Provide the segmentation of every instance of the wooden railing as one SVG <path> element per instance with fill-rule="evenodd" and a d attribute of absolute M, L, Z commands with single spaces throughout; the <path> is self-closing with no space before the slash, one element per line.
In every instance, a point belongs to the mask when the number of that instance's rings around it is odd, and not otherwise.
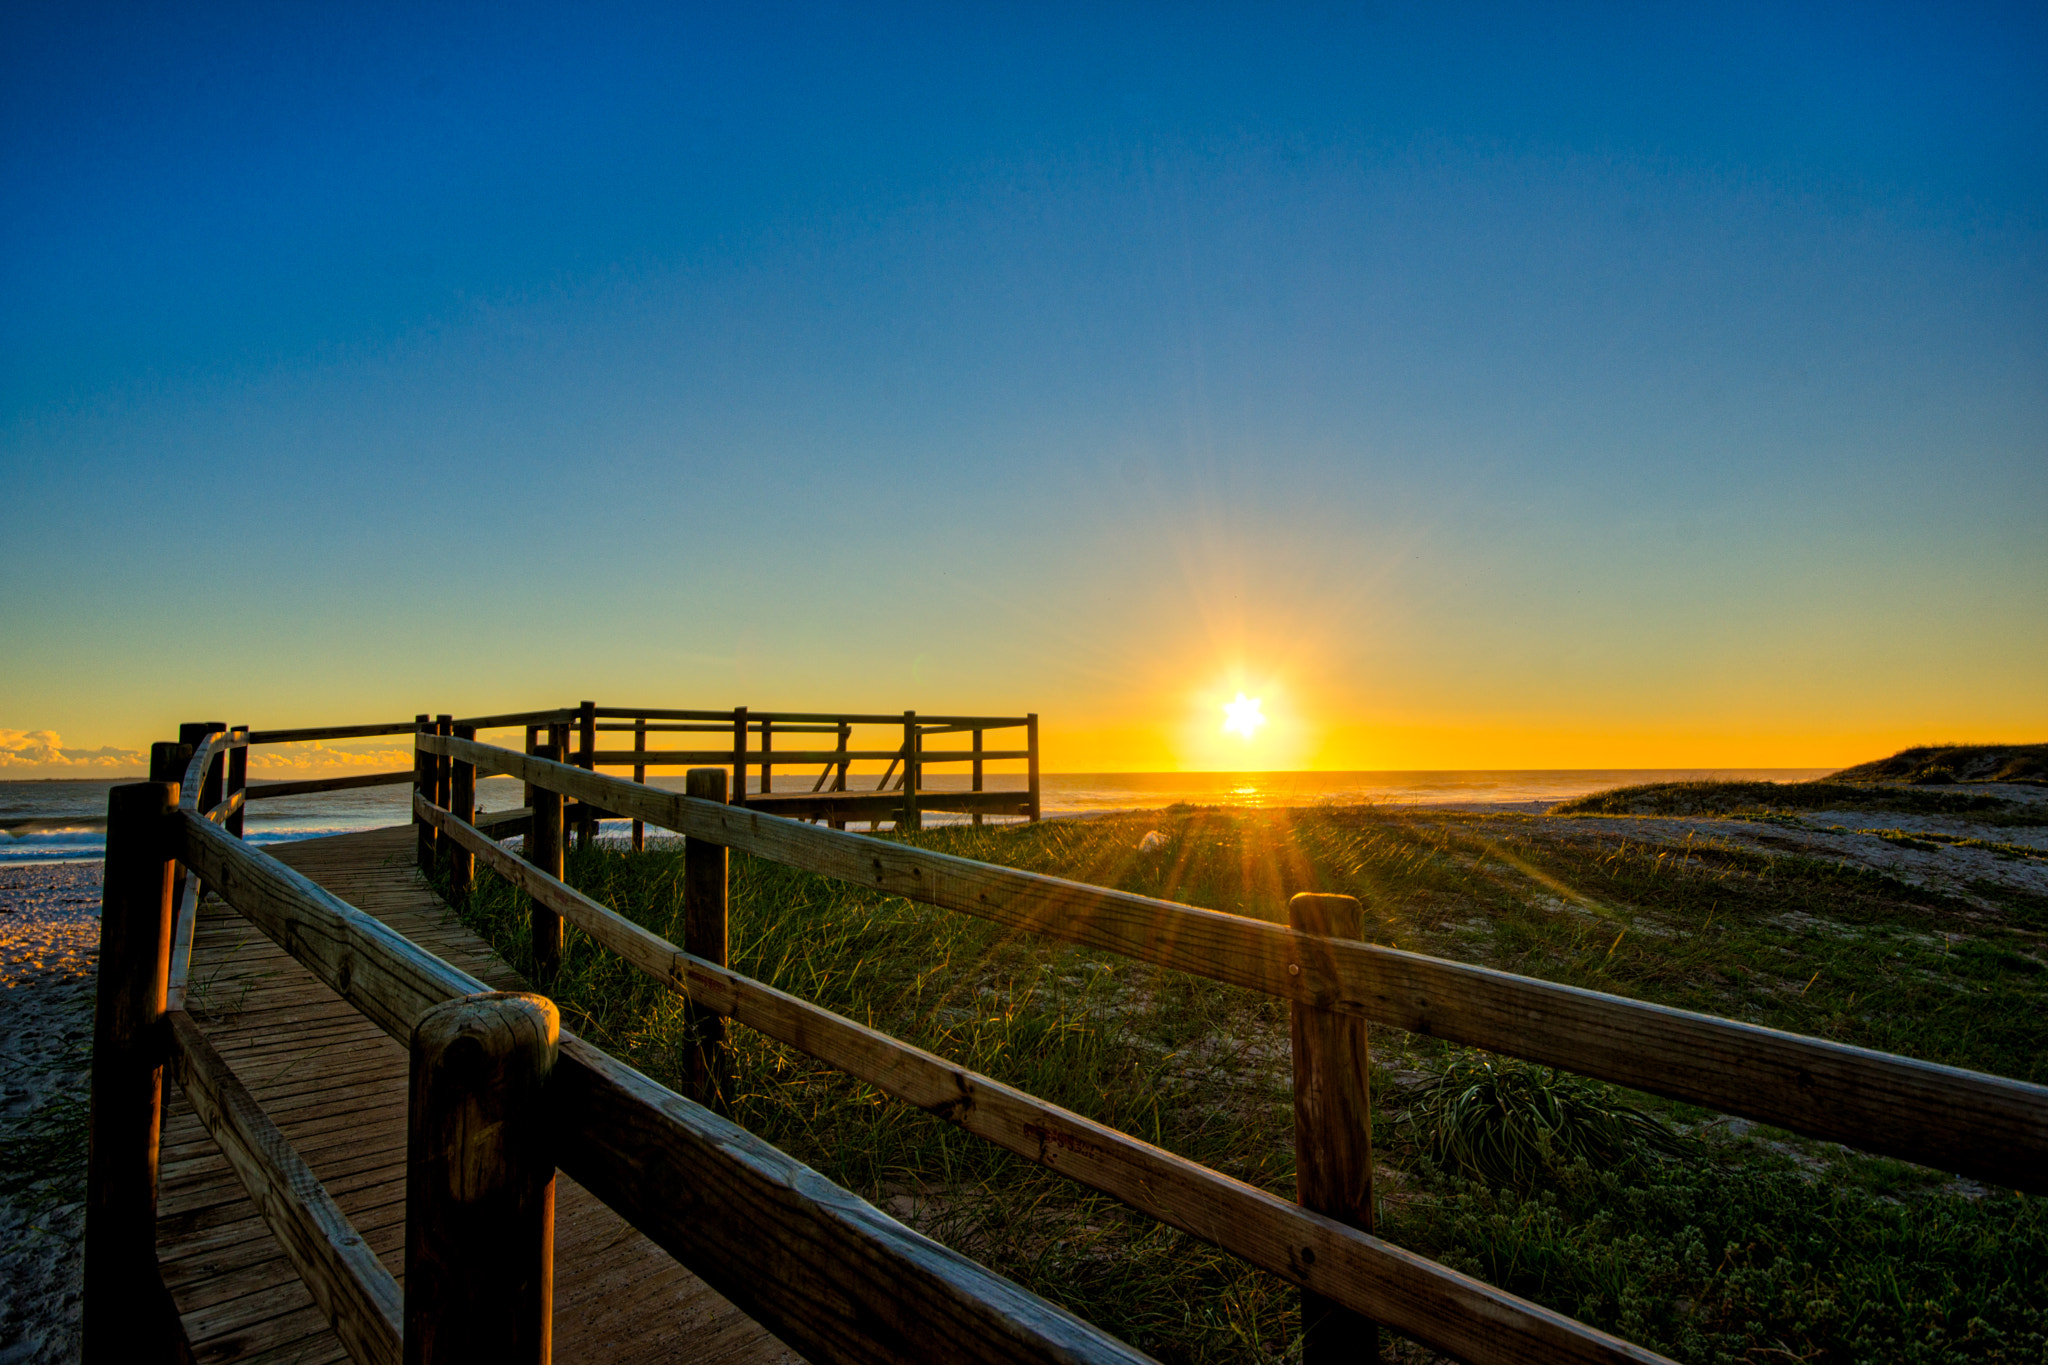
<path fill-rule="evenodd" d="M 722 1024 L 731 1018 L 1264 1268 L 1303 1289 L 1309 1359 L 1368 1349 L 1379 1323 L 1465 1361 L 1655 1361 L 1661 1357 L 1383 1241 L 1371 1232 L 1365 1028 L 1376 1021 L 1510 1054 L 2037 1193 L 2048 1192 L 2048 1089 L 1363 943 L 1350 897 L 1296 897 L 1288 927 L 982 863 L 776 816 L 726 800 L 727 769 L 694 770 L 682 795 L 558 760 L 569 736 L 528 737 L 533 753 L 475 742 L 469 724 L 444 717 L 417 724 L 414 804 L 420 859 L 467 885 L 478 859 L 530 895 L 537 976 L 544 987 L 569 923 L 685 997 L 700 1028 L 684 1097 L 557 1028 L 544 998 L 499 996 L 232 836 L 204 774 L 237 751 L 233 734 L 209 741 L 187 764 L 202 793 L 182 810 L 166 784 L 117 789 L 111 802 L 88 1218 L 87 1349 L 112 1339 L 108 1265 L 152 1272 L 156 1067 L 168 1061 L 357 1360 L 438 1359 L 429 1343 L 455 1331 L 487 1334 L 520 1360 L 544 1359 L 546 1347 L 505 1332 L 545 1311 L 504 1291 L 518 1276 L 461 1272 L 535 1254 L 540 1234 L 508 1213 L 490 1247 L 464 1245 L 462 1225 L 409 1198 L 404 1300 L 383 1271 L 163 988 L 174 940 L 173 863 L 180 862 L 362 1012 L 415 1048 L 414 1147 L 435 1109 L 416 1081 L 456 1008 L 532 1041 L 527 1097 L 484 1097 L 549 1138 L 512 1142 L 502 1161 L 534 1163 L 527 1189 L 557 1165 L 810 1360 L 1137 1360 L 1129 1347 L 906 1228 L 718 1116 L 731 1082 Z M 1270 994 L 1292 1003 L 1299 1200 L 1280 1199 L 731 971 L 726 960 L 726 852 L 730 850 Z M 685 836 L 684 951 L 565 885 L 561 857 L 568 802 Z M 475 782 L 488 773 L 520 779 L 529 791 L 524 857 L 511 854 L 476 823 Z"/>
<path fill-rule="evenodd" d="M 528 891 L 539 916 L 570 922 L 709 1012 L 731 1017 L 1282 1276 L 1308 1293 L 1312 1331 L 1360 1342 L 1364 1323 L 1379 1322 L 1470 1361 L 1647 1359 L 1649 1354 L 1371 1237 L 1365 1087 L 1366 1023 L 1379 1022 L 1549 1064 L 1856 1146 L 2036 1192 L 2048 1191 L 2048 1088 L 1359 942 L 1358 904 L 1346 897 L 1297 896 L 1288 927 L 991 865 L 764 815 L 724 801 L 716 782 L 680 795 L 454 736 L 426 736 L 421 747 L 458 770 L 514 776 L 536 789 L 684 834 L 688 851 L 734 849 L 783 864 L 1289 999 L 1293 1007 L 1300 1204 L 1289 1204 L 732 973 L 724 964 L 723 887 L 713 928 L 685 894 L 685 943 L 712 942 L 716 954 L 686 953 L 565 886 L 559 868 L 512 856 L 470 824 L 448 785 L 415 792 L 427 856 L 484 862 Z"/>
<path fill-rule="evenodd" d="M 92 1361 L 181 1358 L 182 1329 L 155 1262 L 155 1188 L 163 1070 L 171 1070 L 353 1358 L 365 1362 L 547 1360 L 553 1175 L 557 1165 L 810 1361 L 1140 1362 L 1143 1355 L 959 1254 L 915 1233 L 751 1134 L 560 1029 L 552 1004 L 540 996 L 494 992 L 230 833 L 203 798 L 180 805 L 180 783 L 151 781 L 111 792 L 88 1181 L 85 1359 Z M 403 1291 L 168 990 L 179 864 L 359 1011 L 411 1047 L 405 1280 Z M 459 1171 L 483 1169 L 492 1194 L 458 1196 Z M 493 1051 L 490 1066 L 445 1064 L 458 1046 Z M 231 752 L 232 737 L 203 743 L 194 764 Z"/>
<path fill-rule="evenodd" d="M 552 742 L 559 757 L 585 769 L 630 768 L 636 783 L 662 768 L 725 766 L 735 803 L 843 828 L 850 820 L 917 830 L 928 811 L 968 814 L 977 825 L 988 815 L 1041 818 L 1037 716 L 998 716 L 789 712 L 602 706 L 587 700 L 577 706 L 469 717 L 418 715 L 410 722 L 243 731 L 238 747 L 410 735 L 423 730 L 445 733 L 524 728 L 528 753 Z M 412 771 L 340 775 L 246 786 L 245 753 L 232 775 L 208 768 L 209 779 L 250 802 L 416 782 Z M 155 780 L 178 780 L 211 735 L 230 731 L 220 722 L 183 725 L 178 744 L 155 747 L 174 756 L 170 770 L 151 769 Z M 690 734 L 717 735 L 724 743 L 703 748 L 649 748 L 649 738 Z M 927 789 L 922 780 L 931 770 L 963 768 L 969 780 L 965 791 Z M 989 765 L 1024 763 L 1023 788 L 989 788 Z M 775 790 L 776 769 L 818 767 L 806 790 Z M 854 764 L 887 764 L 871 790 L 855 790 Z M 855 730 L 886 727 L 893 743 L 855 747 Z M 601 812 L 577 811 L 570 822 L 587 841 Z M 991 733 L 1023 730 L 1022 747 L 990 748 Z M 632 748 L 602 747 L 604 737 L 632 735 Z M 967 747 L 934 747 L 931 740 L 963 736 Z M 776 748 L 777 736 L 809 744 L 802 748 Z M 643 845 L 644 830 L 634 829 L 635 848 Z M 808 739 L 830 736 L 827 748 Z"/>
<path fill-rule="evenodd" d="M 849 820 L 865 820 L 875 829 L 886 819 L 905 829 L 918 829 L 927 810 L 969 814 L 978 825 L 989 813 L 1038 819 L 1041 813 L 1037 717 L 797 712 L 683 710 L 600 706 L 587 700 L 557 723 L 569 727 L 553 737 L 568 761 L 581 768 L 631 767 L 634 782 L 644 782 L 649 769 L 726 766 L 733 803 L 843 828 Z M 967 792 L 929 790 L 922 782 L 930 768 L 965 764 L 970 781 Z M 987 764 L 1024 762 L 1026 786 L 1020 790 L 993 791 L 986 788 Z M 807 791 L 775 791 L 776 768 L 819 767 Z M 698 748 L 650 748 L 649 737 L 717 734 L 726 743 Z M 887 764 L 871 792 L 856 793 L 851 784 L 854 763 Z M 855 747 L 854 730 L 887 727 L 896 742 L 882 746 Z M 989 748 L 989 733 L 1023 730 L 1023 747 Z M 600 735 L 632 734 L 633 748 L 600 747 Z M 964 735 L 967 748 L 934 748 L 931 739 Z M 529 733 L 528 753 L 536 750 L 538 728 Z M 777 736 L 803 746 L 777 749 Z"/>

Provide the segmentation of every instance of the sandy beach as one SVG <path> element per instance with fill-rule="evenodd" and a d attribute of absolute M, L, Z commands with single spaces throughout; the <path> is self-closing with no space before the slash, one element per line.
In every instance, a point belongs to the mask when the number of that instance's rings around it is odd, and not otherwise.
<path fill-rule="evenodd" d="M 95 862 L 24 865 L 0 870 L 0 1063 L 0 1287 L 0 1365 L 73 1361 L 77 1358 L 88 1084 L 95 962 L 98 941 L 101 867 Z"/>

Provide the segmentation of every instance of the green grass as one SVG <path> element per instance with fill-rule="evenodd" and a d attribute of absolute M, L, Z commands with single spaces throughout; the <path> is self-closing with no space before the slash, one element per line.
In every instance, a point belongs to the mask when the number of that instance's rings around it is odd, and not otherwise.
<path fill-rule="evenodd" d="M 1891 756 L 1844 770 L 1835 777 L 1847 781 L 1903 781 L 1917 783 L 1950 783 L 1962 781 L 2048 782 L 2048 744 L 2016 745 L 1970 745 L 1946 744 L 1909 748 Z"/>
<path fill-rule="evenodd" d="M 1863 810 L 1942 815 L 1966 815 L 1989 824 L 2048 825 L 2048 810 L 1984 793 L 1921 788 L 1860 785 L 1830 780 L 1793 783 L 1705 780 L 1646 784 L 1609 790 L 1562 802 L 1550 809 L 1555 814 L 1653 815 L 1683 817 L 1749 814 L 1759 812 L 1810 810 Z"/>
<path fill-rule="evenodd" d="M 1406 818 L 1368 811 L 1236 813 L 1185 810 L 1009 829 L 956 827 L 910 837 L 934 849 L 1273 919 L 1297 890 L 1346 891 L 1365 899 L 1370 937 L 1399 946 L 2033 1080 L 2048 1081 L 2047 900 L 2006 894 L 1997 915 L 1879 874 L 1703 843 L 1664 847 L 1589 830 L 1560 838 L 1513 818 Z M 1469 1181 L 1426 1138 L 1422 1082 L 1483 1060 L 1435 1041 L 1378 1029 L 1373 1083 L 1383 1231 L 1400 1242 L 1689 1362 L 1763 1359 L 1989 1361 L 2043 1359 L 2039 1287 L 2048 1281 L 2048 1234 L 2040 1201 L 2005 1193 L 1974 1198 L 1938 1174 L 1764 1131 L 1738 1137 L 1689 1107 L 1574 1080 L 1580 1100 L 1607 1113 L 1633 1107 L 1696 1132 L 1682 1160 L 1633 1160 L 1629 1144 L 1553 1144 L 1508 1182 Z M 1286 1008 L 1272 998 L 1093 952 L 1021 937 L 998 926 L 735 855 L 731 890 L 734 967 L 1047 1099 L 1285 1196 L 1293 1190 Z M 1280 1281 L 738 1028 L 736 1120 L 884 1207 L 1168 1361 L 1284 1360 L 1297 1330 L 1297 1296 Z M 679 1001 L 571 932 L 563 973 L 550 985 L 570 1026 L 671 1085 L 680 1082 L 685 1041 Z M 670 939 L 679 936 L 680 854 L 597 851 L 572 856 L 570 881 Z M 485 878 L 464 916 L 524 971 L 525 905 L 505 884 Z M 1138 839 L 1156 827 L 1166 846 L 1141 854 Z"/>

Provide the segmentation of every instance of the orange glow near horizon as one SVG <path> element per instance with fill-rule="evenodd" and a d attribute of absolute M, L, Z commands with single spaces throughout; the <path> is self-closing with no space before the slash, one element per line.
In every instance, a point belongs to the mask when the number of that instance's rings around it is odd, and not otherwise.
<path fill-rule="evenodd" d="M 1291 707 L 1277 704 L 1269 687 L 1263 693 L 1267 723 L 1249 740 L 1219 727 L 1218 716 L 1237 689 L 1200 694 L 1179 721 L 1077 717 L 1068 724 L 1048 716 L 1043 729 L 1043 772 L 1489 771 L 1627 769 L 1840 769 L 1928 743 L 2038 743 L 2032 726 L 1846 727 L 1830 732 L 1765 724 L 1626 725 L 1591 718 L 1541 721 L 1392 716 L 1309 727 Z"/>

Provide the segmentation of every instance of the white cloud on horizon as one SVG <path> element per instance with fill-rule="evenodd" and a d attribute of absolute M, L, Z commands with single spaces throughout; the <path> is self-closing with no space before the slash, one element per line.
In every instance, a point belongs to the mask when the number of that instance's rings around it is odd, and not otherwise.
<path fill-rule="evenodd" d="M 107 746 L 88 748 L 65 746 L 57 731 L 0 728 L 0 771 L 23 776 L 92 776 L 147 772 L 149 755 L 141 750 Z M 298 777 L 353 772 L 410 770 L 414 760 L 412 748 L 391 747 L 387 741 L 375 746 L 339 747 L 316 741 L 251 748 L 250 775 L 261 777 Z"/>
<path fill-rule="evenodd" d="M 410 770 L 415 759 L 412 748 L 336 748 L 317 740 L 297 743 L 251 747 L 250 770 L 251 775 L 305 774 L 359 769 Z"/>
<path fill-rule="evenodd" d="M 25 768 L 102 770 L 143 768 L 147 766 L 146 755 L 140 751 L 109 746 L 88 749 L 63 746 L 59 732 L 47 730 L 27 731 L 0 727 L 0 769 Z"/>

